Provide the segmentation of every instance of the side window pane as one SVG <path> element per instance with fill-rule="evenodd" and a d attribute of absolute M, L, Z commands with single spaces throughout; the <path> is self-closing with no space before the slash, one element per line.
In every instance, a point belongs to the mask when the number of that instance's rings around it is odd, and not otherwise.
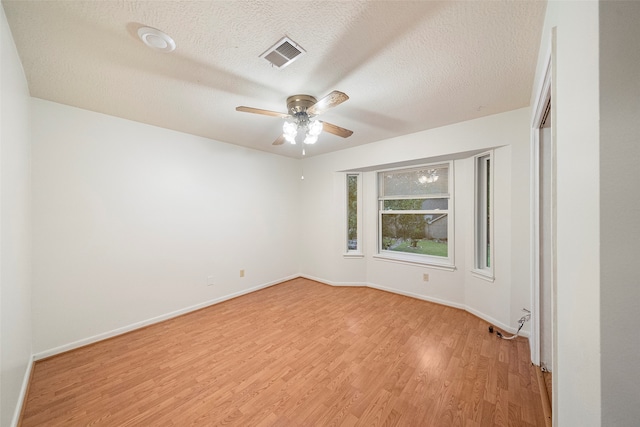
<path fill-rule="evenodd" d="M 491 158 L 489 157 L 485 161 L 486 167 L 485 177 L 486 183 L 485 187 L 486 197 L 485 203 L 486 207 L 486 220 L 485 222 L 486 226 L 485 230 L 486 238 L 485 248 L 486 246 L 486 266 L 491 268 L 491 253 L 490 248 L 491 240 L 490 242 L 491 230 L 491 191 L 490 187 L 491 183 L 490 177 L 491 169 L 490 171 L 491 162 Z"/>
<path fill-rule="evenodd" d="M 493 256 L 491 236 L 492 230 L 492 207 L 491 203 L 492 195 L 492 173 L 491 154 L 487 154 L 476 157 L 475 173 L 476 186 L 475 205 L 476 203 L 475 234 L 475 269 L 485 275 L 493 276 Z"/>
<path fill-rule="evenodd" d="M 348 174 L 347 177 L 347 251 L 354 251 L 358 250 L 358 193 L 357 195 L 358 187 L 358 175 Z"/>

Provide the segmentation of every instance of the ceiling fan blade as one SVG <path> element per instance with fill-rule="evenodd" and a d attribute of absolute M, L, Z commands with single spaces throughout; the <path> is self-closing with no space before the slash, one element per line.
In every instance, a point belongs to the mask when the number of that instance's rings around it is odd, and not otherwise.
<path fill-rule="evenodd" d="M 339 91 L 334 91 L 329 94 L 323 98 L 318 101 L 313 105 L 306 110 L 309 115 L 317 115 L 344 102 L 350 98 L 344 93 Z"/>
<path fill-rule="evenodd" d="M 284 135 L 281 134 L 272 144 L 273 145 L 282 145 L 285 141 Z"/>
<path fill-rule="evenodd" d="M 253 108 L 254 107 L 239 106 L 237 108 L 236 106 L 236 111 L 251 113 L 265 115 L 269 116 L 282 118 L 286 118 L 290 117 L 290 115 L 286 113 L 282 113 L 268 110 Z"/>
<path fill-rule="evenodd" d="M 323 130 L 327 132 L 341 137 L 346 138 L 352 135 L 353 131 L 346 129 L 330 123 L 325 122 L 321 122 L 323 123 Z"/>

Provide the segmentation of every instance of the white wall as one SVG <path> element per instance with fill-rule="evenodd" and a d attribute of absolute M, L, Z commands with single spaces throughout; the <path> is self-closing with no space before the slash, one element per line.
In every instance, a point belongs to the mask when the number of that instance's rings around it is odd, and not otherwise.
<path fill-rule="evenodd" d="M 556 30 L 555 51 L 553 58 L 552 109 L 557 157 L 557 322 L 557 346 L 553 372 L 554 426 L 600 426 L 601 413 L 600 350 L 600 227 L 599 104 L 599 45 L 598 2 L 576 2 L 550 1 L 547 6 L 534 89 L 540 87 L 546 55 L 552 47 L 552 32 Z"/>
<path fill-rule="evenodd" d="M 601 245 L 600 304 L 602 426 L 623 426 L 638 425 L 640 418 L 640 366 L 637 359 L 640 354 L 640 317 L 638 313 L 640 301 L 640 289 L 637 269 L 633 266 L 638 262 L 640 230 L 640 126 L 640 2 L 601 2 L 599 9 L 600 39 L 600 171 L 600 241 Z"/>
<path fill-rule="evenodd" d="M 3 13 L 2 20 L 2 133 L 0 156 L 0 232 L 1 424 L 7 426 L 13 416 L 31 352 L 30 316 L 33 310 L 33 352 L 41 354 L 61 349 L 175 312 L 277 281 L 300 272 L 335 284 L 367 284 L 460 306 L 505 324 L 515 325 L 522 307 L 529 307 L 529 109 L 518 110 L 312 158 L 301 162 L 39 100 L 29 101 L 23 74 Z M 633 22 L 621 25 L 595 2 L 552 2 L 548 2 L 535 87 L 540 83 L 542 64 L 556 30 L 553 99 L 558 178 L 557 354 L 554 381 L 555 425 L 613 425 L 636 419 L 637 383 L 632 374 L 639 343 L 625 339 L 636 330 L 637 290 L 628 267 L 635 247 L 618 246 L 625 236 L 637 236 L 637 198 L 633 198 L 637 176 L 637 134 L 637 119 L 616 118 L 620 99 L 631 100 L 638 98 L 638 89 L 619 86 L 619 81 L 637 73 L 637 58 L 632 55 L 622 62 L 627 68 L 607 67 L 631 53 L 624 51 L 600 57 L 599 41 L 618 43 L 616 37 L 638 37 Z M 467 160 L 457 160 L 456 272 L 450 272 L 375 260 L 375 173 L 364 172 L 364 258 L 343 259 L 343 175 L 338 172 L 498 146 L 495 164 L 496 282 L 487 282 L 470 275 L 473 236 L 470 221 L 472 164 Z M 33 308 L 29 300 L 29 116 L 33 116 Z M 600 181 L 611 174 L 620 185 L 613 194 L 600 194 Z M 612 203 L 622 207 L 617 218 L 601 216 L 600 211 Z M 207 276 L 213 274 L 215 286 L 206 287 Z M 633 114 L 635 104 L 626 104 L 625 114 Z M 430 273 L 430 283 L 422 283 L 422 272 Z M 614 31 L 604 39 L 600 26 Z M 237 270 L 246 269 L 246 277 L 241 280 Z M 619 399 L 619 386 L 627 393 Z M 584 244 L 586 234 L 594 244 Z M 611 92 L 601 94 L 599 85 Z M 298 180 L 304 168 L 305 181 Z"/>
<path fill-rule="evenodd" d="M 31 338 L 30 247 L 31 237 L 30 214 L 30 155 L 29 132 L 30 109 L 28 88 L 3 8 L 0 6 L 0 59 L 1 63 L 0 110 L 0 335 L 0 426 L 10 426 L 20 406 L 20 398 L 31 364 Z"/>
<path fill-rule="evenodd" d="M 269 284 L 299 274 L 297 257 L 299 216 L 298 199 L 300 181 L 298 161 L 45 101 L 33 98 L 33 265 L 34 351 L 38 357 L 86 343 L 167 315 Z M 208 275 L 213 275 L 214 286 L 206 286 Z M 245 278 L 240 278 L 239 269 L 245 269 Z"/>
<path fill-rule="evenodd" d="M 301 272 L 331 284 L 364 284 L 465 308 L 498 324 L 516 326 L 523 307 L 530 308 L 528 279 L 529 247 L 528 223 L 529 219 L 528 151 L 529 137 L 528 125 L 530 112 L 527 108 L 396 138 L 303 160 L 305 179 L 302 186 L 303 241 L 307 244 L 301 250 Z M 491 283 L 471 275 L 470 271 L 473 267 L 473 162 L 470 158 L 455 161 L 456 211 L 455 258 L 456 271 L 445 271 L 422 266 L 402 264 L 374 258 L 376 252 L 377 214 L 375 168 L 389 164 L 483 150 L 492 147 L 500 147 L 495 150 L 495 282 Z M 339 171 L 363 170 L 363 258 L 343 258 L 345 218 L 344 174 Z M 428 283 L 423 282 L 422 277 L 425 272 L 431 276 Z M 523 231 L 514 227 L 525 227 Z"/>

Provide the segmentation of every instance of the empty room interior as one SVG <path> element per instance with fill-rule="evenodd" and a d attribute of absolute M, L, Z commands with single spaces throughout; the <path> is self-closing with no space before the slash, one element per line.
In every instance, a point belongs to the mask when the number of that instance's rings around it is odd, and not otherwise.
<path fill-rule="evenodd" d="M 636 426 L 640 417 L 640 287 L 634 265 L 640 252 L 640 1 L 41 1 L 1 0 L 0 167 L 0 426 L 158 425 L 321 426 L 327 425 L 470 426 Z"/>

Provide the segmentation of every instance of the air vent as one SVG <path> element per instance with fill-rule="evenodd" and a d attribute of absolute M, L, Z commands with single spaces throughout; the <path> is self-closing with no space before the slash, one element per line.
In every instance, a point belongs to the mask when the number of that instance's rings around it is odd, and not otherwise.
<path fill-rule="evenodd" d="M 275 68 L 283 68 L 290 64 L 306 52 L 296 43 L 287 37 L 284 37 L 274 45 L 262 54 L 259 56 L 270 62 Z"/>

